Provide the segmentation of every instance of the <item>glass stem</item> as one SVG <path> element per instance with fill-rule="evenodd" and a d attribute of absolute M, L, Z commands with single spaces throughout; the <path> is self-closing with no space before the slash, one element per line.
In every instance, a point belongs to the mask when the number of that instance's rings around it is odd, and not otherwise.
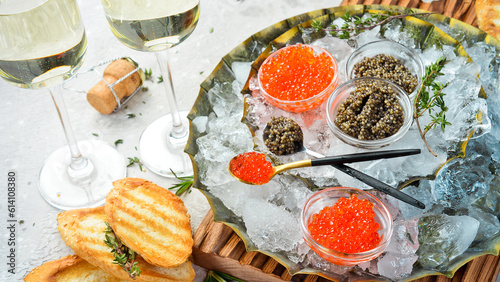
<path fill-rule="evenodd" d="M 163 84 L 164 84 L 168 100 L 168 102 L 172 119 L 172 131 L 167 133 L 169 137 L 177 139 L 181 139 L 187 135 L 187 127 L 182 123 L 181 119 L 177 105 L 174 88 L 172 77 L 169 64 L 168 55 L 169 49 L 163 51 L 159 51 L 155 52 L 156 57 L 159 65 L 162 76 L 164 79 Z M 168 86 L 166 80 L 168 78 Z"/>
<path fill-rule="evenodd" d="M 51 87 L 50 92 L 52 97 L 61 122 L 71 155 L 71 160 L 70 164 L 68 168 L 68 173 L 72 179 L 76 182 L 89 178 L 93 171 L 93 166 L 89 160 L 82 155 L 78 146 L 76 140 L 69 118 L 65 105 L 62 94 L 62 85 L 57 85 L 59 86 Z"/>

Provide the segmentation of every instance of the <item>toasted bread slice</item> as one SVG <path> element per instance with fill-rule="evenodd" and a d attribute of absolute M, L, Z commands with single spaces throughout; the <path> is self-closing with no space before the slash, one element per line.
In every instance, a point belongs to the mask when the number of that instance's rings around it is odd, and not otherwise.
<path fill-rule="evenodd" d="M 476 12 L 478 23 L 479 28 L 494 37 L 500 40 L 500 0 L 476 0 L 475 4 Z"/>
<path fill-rule="evenodd" d="M 147 262 L 160 267 L 174 267 L 184 262 L 191 255 L 193 244 L 192 232 L 190 225 L 190 217 L 184 204 L 180 198 L 168 190 L 142 179 L 134 178 L 126 178 L 113 182 L 114 187 L 109 193 L 106 199 L 105 209 L 109 224 L 123 243 L 143 257 Z"/>
<path fill-rule="evenodd" d="M 72 255 L 61 258 L 62 259 L 47 262 L 40 266 L 33 269 L 24 279 L 25 282 L 98 282 L 119 282 L 126 281 L 113 276 L 105 272 L 100 268 L 93 265 L 75 255 Z"/>
<path fill-rule="evenodd" d="M 80 257 L 93 265 L 103 269 L 105 272 L 123 280 L 132 281 L 128 274 L 118 265 L 113 263 L 114 258 L 110 248 L 104 243 L 106 226 L 105 221 L 107 220 L 104 207 L 99 207 L 66 211 L 59 214 L 57 218 L 59 224 L 58 229 L 64 242 Z M 185 261 L 179 266 L 172 268 L 162 268 L 151 265 L 138 255 L 136 258 L 139 268 L 143 272 L 133 281 L 193 281 L 195 274 L 190 261 Z"/>

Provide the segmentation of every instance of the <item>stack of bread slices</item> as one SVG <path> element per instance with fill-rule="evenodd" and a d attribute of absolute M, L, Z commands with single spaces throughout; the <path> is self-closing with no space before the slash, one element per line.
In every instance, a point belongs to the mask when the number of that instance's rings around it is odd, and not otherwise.
<path fill-rule="evenodd" d="M 123 281 L 190 281 L 194 279 L 195 273 L 189 260 L 192 250 L 193 242 L 189 216 L 182 200 L 171 192 L 148 181 L 136 178 L 127 178 L 113 182 L 113 188 L 107 196 L 105 206 L 66 211 L 58 214 L 58 229 L 64 242 L 73 250 L 76 255 L 68 256 L 58 260 L 48 262 L 34 269 L 25 277 L 24 281 L 104 281 L 108 282 Z M 137 254 L 135 260 L 141 273 L 133 278 L 119 265 L 113 262 L 115 258 L 109 246 L 105 243 L 107 226 L 108 222 L 116 237 L 120 239 L 122 243 Z"/>

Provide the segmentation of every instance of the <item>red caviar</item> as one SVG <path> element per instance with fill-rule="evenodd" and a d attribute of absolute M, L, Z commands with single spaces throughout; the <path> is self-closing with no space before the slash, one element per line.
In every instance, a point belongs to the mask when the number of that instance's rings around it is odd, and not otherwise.
<path fill-rule="evenodd" d="M 313 215 L 313 219 L 308 226 L 309 232 L 314 239 L 323 246 L 336 251 L 346 253 L 357 253 L 367 251 L 376 247 L 380 243 L 381 238 L 377 232 L 379 228 L 379 224 L 375 222 L 375 214 L 373 210 L 373 204 L 366 199 L 360 200 L 355 194 L 348 198 L 341 197 L 333 206 L 324 208 L 319 212 Z"/>
<path fill-rule="evenodd" d="M 271 96 L 280 100 L 293 101 L 308 99 L 318 94 L 327 88 L 332 81 L 335 75 L 335 71 L 334 64 L 331 57 L 325 52 L 316 55 L 312 47 L 298 44 L 279 50 L 277 54 L 262 65 L 260 71 L 261 73 L 260 78 L 261 84 L 267 93 Z"/>
<path fill-rule="evenodd" d="M 254 152 L 247 152 L 249 153 L 244 153 L 237 156 L 231 160 L 229 165 L 231 173 L 240 179 L 250 183 L 257 184 L 263 184 L 269 182 L 270 178 L 274 171 L 274 168 L 270 162 L 266 160 L 266 155 L 262 153 Z"/>

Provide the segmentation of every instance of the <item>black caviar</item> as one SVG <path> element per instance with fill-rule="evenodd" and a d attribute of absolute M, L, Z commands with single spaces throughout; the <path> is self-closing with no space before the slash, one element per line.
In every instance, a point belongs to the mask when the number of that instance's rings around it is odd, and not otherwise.
<path fill-rule="evenodd" d="M 371 80 L 369 81 L 358 81 L 355 89 L 345 101 L 340 105 L 334 121 L 337 127 L 345 133 L 360 140 L 376 140 L 386 138 L 393 135 L 400 129 L 404 122 L 404 111 L 398 101 L 397 95 L 389 85 L 380 81 Z"/>
<path fill-rule="evenodd" d="M 355 78 L 360 77 L 377 77 L 391 81 L 403 88 L 408 93 L 412 93 L 418 85 L 418 80 L 417 75 L 412 74 L 410 70 L 399 60 L 390 55 L 380 54 L 373 57 L 366 57 L 354 65 L 353 69 Z"/>
<path fill-rule="evenodd" d="M 277 155 L 283 155 L 295 153 L 301 150 L 303 146 L 303 133 L 300 127 L 296 122 L 289 118 L 283 117 L 271 117 L 271 120 L 267 124 L 264 130 L 263 136 L 265 144 L 271 152 Z"/>

